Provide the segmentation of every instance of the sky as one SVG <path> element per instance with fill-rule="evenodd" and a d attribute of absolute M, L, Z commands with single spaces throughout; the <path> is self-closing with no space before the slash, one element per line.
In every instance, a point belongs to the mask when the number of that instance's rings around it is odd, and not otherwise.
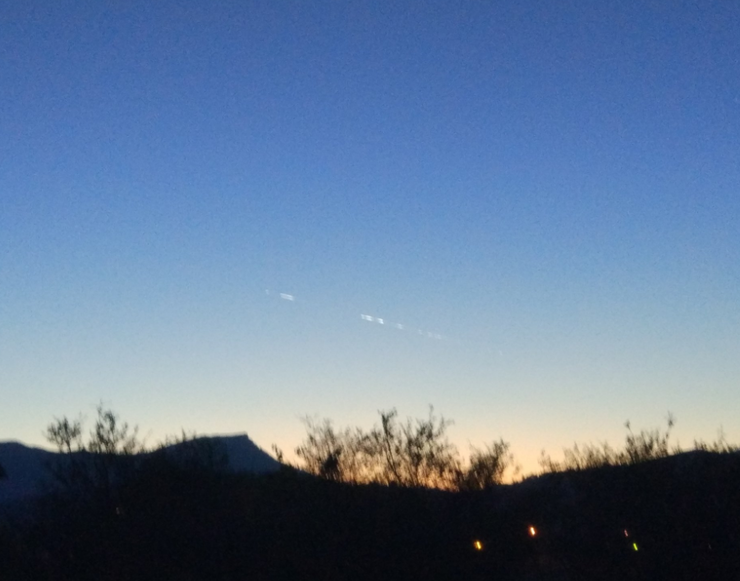
<path fill-rule="evenodd" d="M 331 417 L 335 424 L 372 427 L 380 411 L 396 407 L 401 417 L 424 417 L 429 407 L 454 422 L 447 433 L 463 452 L 503 436 L 526 471 L 535 471 L 542 448 L 555 457 L 575 442 L 624 442 L 626 419 L 637 429 L 664 426 L 668 411 L 678 420 L 672 437 L 683 445 L 715 438 L 721 427 L 729 440 L 740 443 L 740 3 L 730 0 L 614 2 L 506 0 L 344 1 L 9 0 L 0 6 L 0 438 L 44 446 L 43 430 L 57 416 L 93 418 L 98 402 L 114 410 L 152 444 L 182 430 L 204 434 L 247 433 L 264 450 L 277 443 L 289 457 L 304 435 L 303 416 Z"/>

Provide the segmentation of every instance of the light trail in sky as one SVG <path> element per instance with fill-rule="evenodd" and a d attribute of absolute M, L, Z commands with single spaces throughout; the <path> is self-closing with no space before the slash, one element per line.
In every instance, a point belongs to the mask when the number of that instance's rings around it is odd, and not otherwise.
<path fill-rule="evenodd" d="M 427 330 L 396 321 L 392 321 L 386 318 L 364 313 L 360 313 L 360 320 L 377 325 L 394 329 L 398 331 L 411 333 L 431 340 L 442 341 L 450 339 L 441 333 Z M 304 301 L 299 301 L 294 294 L 282 292 L 274 293 L 269 289 L 265 289 L 266 296 L 275 296 L 284 301 L 295 303 L 303 303 Z"/>

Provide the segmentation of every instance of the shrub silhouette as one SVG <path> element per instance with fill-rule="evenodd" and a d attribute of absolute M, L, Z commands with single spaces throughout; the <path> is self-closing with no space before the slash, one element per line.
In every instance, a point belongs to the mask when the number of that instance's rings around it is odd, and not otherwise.
<path fill-rule="evenodd" d="M 458 464 L 454 492 L 402 485 L 383 486 L 381 478 L 360 487 L 333 480 L 331 463 L 324 465 L 324 479 L 289 470 L 259 476 L 229 472 L 224 449 L 184 433 L 150 452 L 120 457 L 133 459 L 127 478 L 115 481 L 115 510 L 101 510 L 91 502 L 69 502 L 69 496 L 55 493 L 29 506 L 29 514 L 11 521 L 0 510 L 0 579 L 31 581 L 231 580 L 394 579 L 436 581 L 499 579 L 591 579 L 610 580 L 740 579 L 740 456 L 699 451 L 682 457 L 534 477 L 512 486 L 486 487 L 502 478 L 504 464 L 511 461 L 508 444 L 502 440 L 472 451 L 466 470 Z M 446 420 L 431 417 L 401 423 L 394 414 L 368 432 L 354 429 L 332 432 L 362 436 L 351 445 L 373 447 L 373 431 L 388 433 L 398 473 L 402 473 L 406 434 L 423 439 L 408 450 L 439 450 L 422 442 L 431 435 L 444 448 Z M 359 473 L 382 475 L 382 463 Z M 335 455 L 340 470 L 350 446 Z M 647 444 L 651 455 L 672 449 Z M 121 434 L 123 424 L 117 419 L 113 433 Z M 635 439 L 635 451 L 643 450 L 641 439 Z M 333 439 L 334 444 L 346 444 L 342 437 Z M 527 532 L 536 526 L 536 538 Z"/>
<path fill-rule="evenodd" d="M 322 478 L 343 482 L 358 483 L 375 483 L 408 487 L 424 487 L 453 488 L 460 469 L 456 449 L 446 438 L 445 432 L 450 422 L 441 417 L 437 418 L 431 409 L 427 418 L 413 421 L 409 418 L 404 424 L 399 421 L 397 411 L 393 409 L 389 411 L 379 411 L 381 422 L 367 433 L 360 428 L 336 430 L 330 420 L 316 421 L 306 418 L 307 437 L 296 450 L 296 454 L 303 462 L 303 469 Z"/>
<path fill-rule="evenodd" d="M 330 420 L 319 421 L 308 418 L 304 420 L 308 437 L 295 449 L 304 470 L 325 479 L 354 484 L 369 483 L 415 488 L 420 487 L 454 490 L 479 490 L 502 482 L 506 471 L 515 465 L 509 444 L 502 439 L 487 446 L 483 449 L 472 448 L 469 464 L 464 465 L 455 446 L 448 441 L 446 431 L 452 422 L 434 414 L 431 407 L 428 416 L 421 419 L 407 418 L 405 422 L 399 421 L 397 410 L 379 411 L 380 423 L 367 432 L 359 428 L 335 429 Z"/>
<path fill-rule="evenodd" d="M 515 475 L 519 471 L 514 462 L 514 457 L 510 450 L 510 444 L 501 439 L 488 445 L 482 450 L 472 447 L 468 466 L 459 473 L 457 485 L 458 489 L 471 491 L 483 489 L 503 483 L 504 475 L 509 468 L 513 467 Z"/>
<path fill-rule="evenodd" d="M 346 428 L 342 430 L 336 430 L 330 420 L 326 419 L 320 421 L 305 417 L 304 422 L 306 427 L 307 435 L 303 443 L 296 448 L 296 454 L 302 462 L 302 467 L 305 471 L 334 481 L 355 483 L 372 481 L 372 477 L 369 471 L 373 465 L 372 450 L 369 445 L 368 436 L 359 429 Z"/>
<path fill-rule="evenodd" d="M 406 423 L 400 423 L 395 409 L 380 413 L 382 426 L 373 428 L 369 435 L 369 441 L 372 447 L 372 456 L 376 458 L 377 466 L 376 478 L 380 483 L 412 487 L 453 488 L 455 482 L 455 478 L 460 469 L 457 450 L 447 439 L 445 432 L 451 423 L 442 417 L 436 418 L 431 407 L 427 419 L 407 419 Z"/>
<path fill-rule="evenodd" d="M 539 463 L 544 472 L 577 471 L 608 466 L 633 465 L 648 461 L 666 457 L 681 452 L 681 448 L 677 446 L 671 449 L 669 445 L 670 434 L 675 424 L 675 418 L 669 413 L 667 417 L 667 427 L 664 432 L 658 429 L 642 430 L 636 435 L 631 428 L 631 422 L 627 421 L 624 425 L 627 431 L 624 448 L 620 450 L 615 450 L 606 442 L 599 444 L 576 444 L 571 448 L 563 449 L 563 461 L 554 461 L 543 449 Z"/>
<path fill-rule="evenodd" d="M 720 453 L 730 453 L 740 451 L 740 446 L 727 442 L 724 430 L 720 429 L 716 440 L 708 443 L 702 440 L 694 440 L 694 447 L 696 450 Z"/>

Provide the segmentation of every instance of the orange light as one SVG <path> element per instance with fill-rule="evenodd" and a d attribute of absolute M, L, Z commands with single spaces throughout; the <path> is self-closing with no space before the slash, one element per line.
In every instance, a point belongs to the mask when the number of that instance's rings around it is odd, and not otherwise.
<path fill-rule="evenodd" d="M 529 534 L 531 537 L 535 537 L 537 535 L 537 531 L 534 526 L 530 526 L 529 529 Z"/>
<path fill-rule="evenodd" d="M 478 551 L 481 551 L 483 548 L 482 542 L 479 540 L 475 540 L 473 543 L 474 548 Z"/>

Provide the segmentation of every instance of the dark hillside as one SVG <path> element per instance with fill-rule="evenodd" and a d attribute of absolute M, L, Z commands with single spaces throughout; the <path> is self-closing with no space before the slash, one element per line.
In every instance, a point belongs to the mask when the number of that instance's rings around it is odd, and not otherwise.
<path fill-rule="evenodd" d="M 575 579 L 703 580 L 740 578 L 740 455 L 694 452 L 638 465 L 551 474 L 479 492 L 456 493 L 373 485 L 355 486 L 315 479 L 288 469 L 265 475 L 234 474 L 212 465 L 183 464 L 163 456 L 154 457 L 110 497 L 73 502 L 62 493 L 48 496 L 34 507 L 31 522 L 6 521 L 2 530 L 2 580 L 210 580 L 346 580 Z"/>

